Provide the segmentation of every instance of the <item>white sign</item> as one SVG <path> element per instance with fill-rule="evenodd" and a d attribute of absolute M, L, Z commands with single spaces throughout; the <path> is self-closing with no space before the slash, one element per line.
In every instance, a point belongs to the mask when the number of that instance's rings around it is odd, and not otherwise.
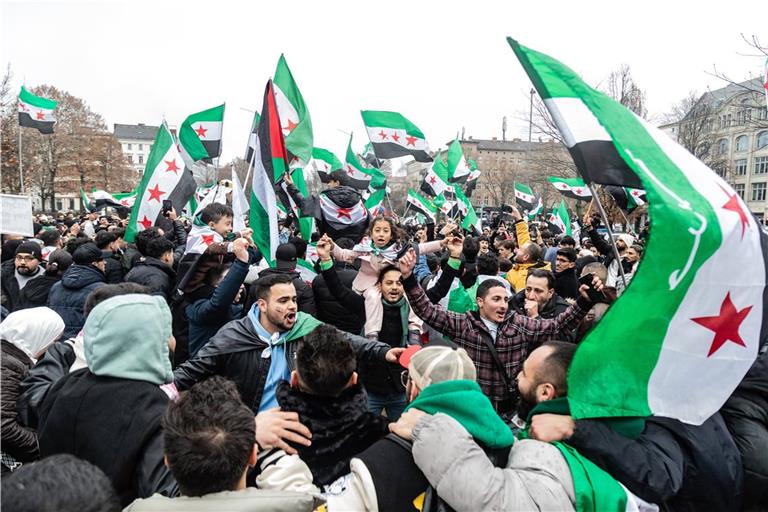
<path fill-rule="evenodd" d="M 32 201 L 30 196 L 25 196 L 0 194 L 0 233 L 7 234 L 13 234 L 27 236 L 34 236 L 33 230 L 32 207 Z"/>

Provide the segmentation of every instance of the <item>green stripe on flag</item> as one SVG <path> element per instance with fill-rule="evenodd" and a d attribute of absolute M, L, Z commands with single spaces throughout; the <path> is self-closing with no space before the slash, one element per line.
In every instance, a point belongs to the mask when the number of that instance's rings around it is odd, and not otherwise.
<path fill-rule="evenodd" d="M 381 111 L 361 111 L 361 113 L 365 126 L 370 127 L 380 127 L 394 129 L 401 129 L 410 135 L 422 139 L 426 138 L 419 128 L 401 114 L 397 112 Z"/>
<path fill-rule="evenodd" d="M 19 98 L 22 102 L 32 106 L 44 109 L 55 109 L 58 103 L 59 102 L 50 99 L 35 95 L 30 92 L 22 85 Z"/>

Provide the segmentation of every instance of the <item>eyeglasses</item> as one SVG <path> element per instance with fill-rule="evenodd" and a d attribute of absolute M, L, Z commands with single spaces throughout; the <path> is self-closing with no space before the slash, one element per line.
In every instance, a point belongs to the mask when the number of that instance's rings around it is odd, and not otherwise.
<path fill-rule="evenodd" d="M 405 370 L 401 372 L 400 376 L 401 384 L 405 387 L 407 387 L 409 379 L 410 379 L 408 370 Z"/>
<path fill-rule="evenodd" d="M 15 256 L 15 260 L 24 261 L 28 261 L 26 262 L 37 260 L 37 257 L 33 255 L 29 255 L 19 254 Z"/>

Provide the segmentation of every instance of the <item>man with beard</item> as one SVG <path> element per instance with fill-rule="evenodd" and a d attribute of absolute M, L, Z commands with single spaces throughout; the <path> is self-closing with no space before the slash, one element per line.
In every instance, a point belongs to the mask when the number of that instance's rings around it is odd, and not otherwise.
<path fill-rule="evenodd" d="M 423 321 L 467 351 L 477 368 L 478 383 L 499 414 L 510 415 L 513 410 L 517 393 L 513 380 L 527 354 L 543 342 L 555 338 L 564 330 L 573 331 L 592 306 L 587 294 L 587 286 L 583 285 L 576 303 L 553 319 L 534 318 L 514 312 L 508 316 L 507 292 L 500 280 L 488 279 L 477 287 L 476 302 L 479 310 L 460 314 L 449 312 L 431 303 L 412 274 L 416 256 L 412 249 L 399 259 L 407 297 L 412 309 Z M 598 291 L 602 289 L 600 278 L 594 277 L 593 285 Z"/>
<path fill-rule="evenodd" d="M 20 308 L 19 296 L 22 289 L 32 280 L 43 275 L 43 269 L 40 265 L 42 258 L 42 251 L 40 245 L 33 241 L 27 241 L 22 243 L 15 249 L 15 259 L 4 262 L 0 268 L 1 303 L 10 313 Z"/>
<path fill-rule="evenodd" d="M 575 270 L 577 254 L 574 248 L 568 247 L 558 249 L 556 255 L 555 288 L 557 295 L 566 299 L 576 299 L 578 296 L 578 289 L 579 285 Z"/>
<path fill-rule="evenodd" d="M 256 413 L 273 410 L 278 407 L 276 392 L 279 382 L 290 379 L 291 371 L 295 369 L 296 352 L 304 336 L 323 324 L 310 315 L 298 311 L 297 294 L 290 275 L 274 274 L 258 280 L 257 301 L 244 318 L 226 323 L 195 356 L 176 369 L 174 379 L 178 390 L 186 390 L 194 384 L 212 375 L 221 375 L 235 382 L 244 403 Z M 386 344 L 346 333 L 342 335 L 350 342 L 359 360 L 397 361 L 397 356 L 404 348 L 393 348 Z M 289 421 L 286 416 L 285 425 L 277 436 L 309 446 L 309 431 L 295 419 Z M 296 453 L 293 448 L 282 441 L 274 446 L 284 449 L 288 453 Z"/>
<path fill-rule="evenodd" d="M 555 278 L 551 272 L 541 269 L 530 269 L 527 278 L 525 288 L 510 299 L 510 306 L 517 312 L 533 318 L 544 318 L 549 319 L 554 318 L 565 311 L 570 305 L 555 292 Z M 571 341 L 573 337 L 571 331 L 562 331 L 559 338 Z"/>

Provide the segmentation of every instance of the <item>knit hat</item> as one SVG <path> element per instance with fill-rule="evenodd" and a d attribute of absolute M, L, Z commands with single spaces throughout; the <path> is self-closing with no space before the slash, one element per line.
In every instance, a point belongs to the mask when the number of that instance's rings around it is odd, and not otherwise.
<path fill-rule="evenodd" d="M 420 349 L 411 355 L 408 365 L 409 375 L 419 388 L 424 389 L 431 384 L 448 381 L 459 380 L 476 380 L 476 370 L 474 364 L 464 349 L 444 346 L 434 346 Z"/>
<path fill-rule="evenodd" d="M 19 245 L 16 249 L 14 254 L 17 255 L 23 253 L 32 254 L 38 261 L 42 261 L 42 251 L 40 246 L 37 242 L 31 241 L 25 241 Z"/>
<path fill-rule="evenodd" d="M 296 268 L 297 254 L 296 247 L 290 243 L 284 243 L 286 244 L 281 244 L 277 247 L 275 255 L 276 263 L 276 268 L 282 270 L 292 270 Z"/>
<path fill-rule="evenodd" d="M 76 265 L 89 265 L 93 263 L 104 259 L 102 252 L 94 243 L 89 242 L 84 244 L 76 249 L 73 254 L 73 258 Z"/>

